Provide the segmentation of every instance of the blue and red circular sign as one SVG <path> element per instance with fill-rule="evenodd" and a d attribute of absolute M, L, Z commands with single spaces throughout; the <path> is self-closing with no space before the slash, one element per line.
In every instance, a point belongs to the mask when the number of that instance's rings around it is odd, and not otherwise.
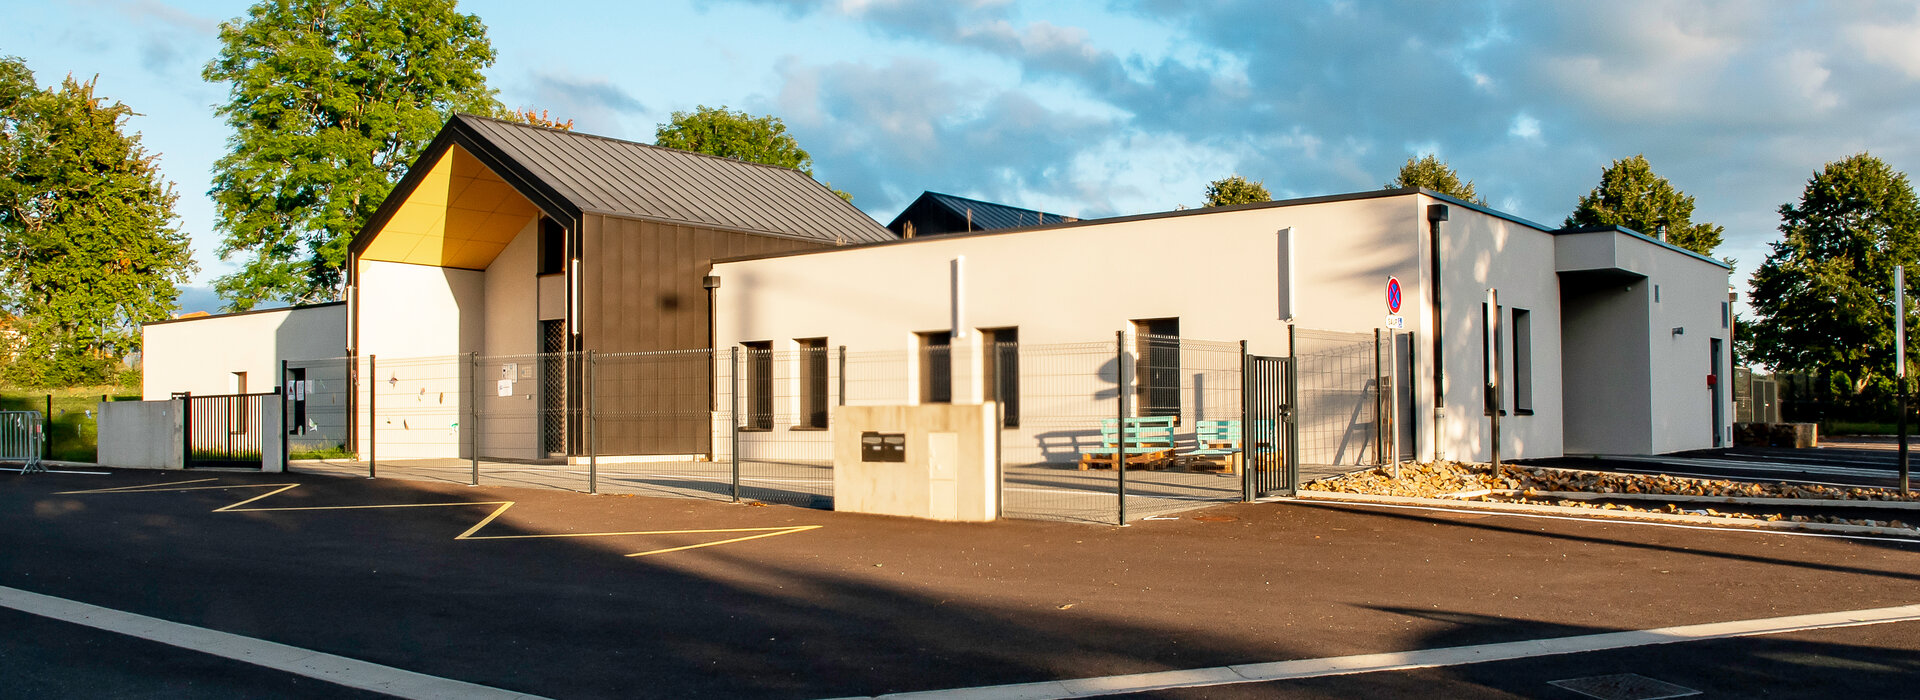
<path fill-rule="evenodd" d="M 1402 299 L 1402 295 L 1400 282 L 1394 277 L 1390 277 L 1387 284 L 1386 293 L 1387 305 L 1390 313 L 1398 313 L 1401 307 Z"/>

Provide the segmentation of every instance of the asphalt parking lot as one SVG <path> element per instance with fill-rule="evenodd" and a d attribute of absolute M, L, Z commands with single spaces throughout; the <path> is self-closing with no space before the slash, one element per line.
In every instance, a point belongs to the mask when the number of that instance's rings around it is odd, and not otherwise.
<path fill-rule="evenodd" d="M 0 585 L 447 678 L 550 697 L 835 697 L 980 686 L 1446 647 L 1904 605 L 1920 602 L 1920 544 L 1422 510 L 1278 503 L 1225 505 L 1124 528 L 1027 521 L 945 524 L 795 508 L 322 476 L 120 471 L 108 476 L 0 474 Z M 1545 682 L 1623 668 L 1718 695 L 1829 696 L 1849 687 L 1864 696 L 1895 696 L 1920 668 L 1920 636 L 1911 622 L 1431 669 L 1162 691 L 1164 697 L 1347 696 L 1581 697 Z M 342 696 L 338 689 L 308 679 L 1 609 L 9 634 L 0 646 L 1 695 Z"/>

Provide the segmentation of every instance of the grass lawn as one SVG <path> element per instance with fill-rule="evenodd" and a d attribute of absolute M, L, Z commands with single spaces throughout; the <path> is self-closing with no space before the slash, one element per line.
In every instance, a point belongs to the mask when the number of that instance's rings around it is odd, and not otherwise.
<path fill-rule="evenodd" d="M 141 398 L 138 388 L 109 386 L 56 389 L 23 389 L 15 387 L 0 387 L 0 410 L 34 410 L 46 413 L 48 440 L 46 459 L 91 462 L 96 460 L 98 403 L 105 395 L 109 400 L 136 401 Z"/>

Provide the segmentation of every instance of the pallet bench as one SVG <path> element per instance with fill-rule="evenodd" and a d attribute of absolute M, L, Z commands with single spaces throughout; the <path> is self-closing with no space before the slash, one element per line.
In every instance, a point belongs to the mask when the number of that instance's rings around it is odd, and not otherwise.
<path fill-rule="evenodd" d="M 1126 465 L 1135 468 L 1160 469 L 1172 462 L 1175 447 L 1174 434 L 1175 417 L 1170 416 L 1127 417 L 1124 428 Z M 1118 444 L 1122 429 L 1116 419 L 1103 419 L 1101 430 L 1101 446 L 1084 450 L 1078 463 L 1079 469 L 1100 468 L 1114 468 L 1118 460 Z"/>

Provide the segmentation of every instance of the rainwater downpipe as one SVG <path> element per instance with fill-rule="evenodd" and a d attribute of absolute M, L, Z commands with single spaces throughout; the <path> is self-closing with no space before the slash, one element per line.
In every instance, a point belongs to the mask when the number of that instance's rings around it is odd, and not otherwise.
<path fill-rule="evenodd" d="M 1445 318 L 1443 308 L 1442 259 L 1441 223 L 1449 219 L 1449 207 L 1444 204 L 1429 204 L 1426 211 L 1429 228 L 1430 273 L 1429 282 L 1432 318 L 1433 408 L 1433 426 L 1432 445 L 1433 459 L 1437 461 L 1446 458 L 1441 444 L 1445 417 L 1443 330 Z"/>

